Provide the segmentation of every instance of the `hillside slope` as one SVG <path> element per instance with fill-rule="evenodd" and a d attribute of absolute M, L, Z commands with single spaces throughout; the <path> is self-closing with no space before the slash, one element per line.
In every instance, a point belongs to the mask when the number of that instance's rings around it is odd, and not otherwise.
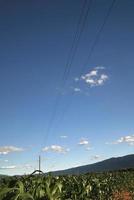
<path fill-rule="evenodd" d="M 125 169 L 134 168 L 134 154 L 130 155 L 129 155 L 121 157 L 107 159 L 103 161 L 92 164 L 77 167 L 64 170 L 52 172 L 52 174 L 56 175 L 73 174 L 82 174 L 92 172 L 100 172 L 109 171 Z"/>

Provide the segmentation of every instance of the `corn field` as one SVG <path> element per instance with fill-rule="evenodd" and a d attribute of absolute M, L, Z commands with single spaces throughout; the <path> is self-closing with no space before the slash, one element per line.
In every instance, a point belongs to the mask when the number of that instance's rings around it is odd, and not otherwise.
<path fill-rule="evenodd" d="M 17 177 L 17 176 L 1 178 L 0 181 L 0 200 L 134 200 L 134 170 L 122 170 L 122 171 L 99 173 L 93 173 L 82 175 L 77 176 L 73 175 L 58 176 L 46 175 L 41 175 L 23 176 Z"/>

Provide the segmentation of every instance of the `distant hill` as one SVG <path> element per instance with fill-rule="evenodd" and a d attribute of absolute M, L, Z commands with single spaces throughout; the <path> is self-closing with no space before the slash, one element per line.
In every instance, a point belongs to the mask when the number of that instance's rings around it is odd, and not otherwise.
<path fill-rule="evenodd" d="M 7 177 L 7 175 L 0 174 L 0 179 Z"/>
<path fill-rule="evenodd" d="M 50 172 L 53 174 L 51 175 L 76 175 L 89 173 L 94 172 L 104 172 L 118 170 L 129 169 L 133 169 L 134 171 L 134 154 L 130 155 L 127 155 L 125 156 L 107 159 L 96 163 L 82 166 L 72 168 L 64 170 Z M 0 179 L 6 177 L 8 176 L 0 174 Z M 19 174 L 18 177 L 20 176 Z M 38 171 L 37 169 L 36 171 Z M 48 174 L 47 172 L 46 174 Z"/>
<path fill-rule="evenodd" d="M 92 164 L 87 165 L 83 166 L 81 166 L 64 170 L 52 172 L 53 175 L 59 175 L 72 174 L 76 175 L 83 174 L 91 172 L 103 172 L 116 170 L 129 169 L 131 168 L 134 169 L 134 154 L 130 155 L 128 155 L 121 157 L 107 159 L 103 161 Z"/>

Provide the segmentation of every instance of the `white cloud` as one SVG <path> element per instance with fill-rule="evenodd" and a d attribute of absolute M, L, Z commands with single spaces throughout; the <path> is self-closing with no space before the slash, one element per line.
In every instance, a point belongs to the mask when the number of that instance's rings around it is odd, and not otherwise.
<path fill-rule="evenodd" d="M 134 135 L 127 135 L 129 136 L 125 136 L 120 138 L 111 144 L 115 144 L 126 143 L 130 145 L 134 145 Z"/>
<path fill-rule="evenodd" d="M 55 145 L 50 145 L 52 146 L 45 147 L 41 150 L 45 152 L 46 152 L 50 151 L 58 153 L 68 153 L 66 152 L 70 151 L 70 149 L 62 147 L 63 146 Z"/>
<path fill-rule="evenodd" d="M 93 70 L 91 71 L 90 72 L 86 74 L 81 76 L 81 79 L 86 80 L 84 81 L 89 80 L 91 79 L 92 81 L 93 77 L 96 77 L 98 73 L 98 70 Z"/>
<path fill-rule="evenodd" d="M 98 72 L 98 70 L 93 70 L 88 73 L 90 74 L 86 74 L 87 77 L 96 76 L 97 76 Z"/>
<path fill-rule="evenodd" d="M 91 147 L 87 147 L 86 150 L 88 151 L 92 149 Z"/>
<path fill-rule="evenodd" d="M 101 80 L 105 81 L 106 79 L 107 81 L 108 77 L 106 74 L 101 74 L 100 79 L 101 77 Z"/>
<path fill-rule="evenodd" d="M 1 170 L 10 169 L 15 169 L 17 167 L 14 165 L 10 165 L 12 166 L 4 166 L 0 167 Z"/>
<path fill-rule="evenodd" d="M 79 88 L 74 88 L 74 92 L 80 92 L 82 90 Z"/>
<path fill-rule="evenodd" d="M 97 70 L 104 70 L 106 68 L 103 66 L 98 66 L 94 68 Z"/>
<path fill-rule="evenodd" d="M 131 145 L 134 145 L 134 135 L 130 135 L 132 136 L 129 135 L 127 136 L 125 136 L 120 138 L 115 142 L 116 144 L 123 143 L 127 143 Z"/>
<path fill-rule="evenodd" d="M 103 73 L 104 74 L 99 73 L 99 70 L 93 70 L 88 73 L 82 76 L 81 75 L 81 79 L 85 81 L 85 84 L 86 82 L 89 86 L 93 87 L 94 86 L 99 86 L 103 85 L 108 78 L 108 75 L 107 75 Z"/>
<path fill-rule="evenodd" d="M 98 70 L 92 70 L 88 75 L 89 77 L 93 76 L 97 76 L 98 72 Z"/>
<path fill-rule="evenodd" d="M 93 79 L 88 79 L 90 78 L 86 79 L 85 78 L 85 82 L 93 86 L 94 85 L 95 86 L 96 85 L 96 81 Z"/>
<path fill-rule="evenodd" d="M 77 76 L 74 80 L 77 82 L 78 80 L 79 82 L 79 78 Z"/>
<path fill-rule="evenodd" d="M 14 152 L 20 152 L 24 150 L 24 149 L 18 147 L 12 146 L 2 146 L 4 147 L 0 147 L 0 154 L 6 155 L 6 154 Z"/>
<path fill-rule="evenodd" d="M 33 168 L 33 166 L 29 164 L 26 164 L 25 163 L 24 168 L 29 169 Z"/>
<path fill-rule="evenodd" d="M 92 156 L 91 159 L 92 160 L 100 160 L 101 158 L 101 156 L 99 155 L 94 155 L 96 156 Z"/>
<path fill-rule="evenodd" d="M 104 73 L 102 73 L 102 69 L 104 71 L 105 68 L 103 66 L 100 66 L 96 67 L 87 73 L 81 76 L 80 79 L 76 79 L 78 80 L 76 81 L 81 80 L 83 81 L 91 87 L 96 86 L 100 86 L 104 84 L 108 79 L 108 75 Z"/>
<path fill-rule="evenodd" d="M 81 139 L 79 143 L 77 144 L 82 145 L 88 145 L 89 143 L 89 141 L 85 139 Z"/>
<path fill-rule="evenodd" d="M 103 85 L 103 82 L 105 82 L 101 79 L 100 78 L 97 82 L 98 85 Z"/>
<path fill-rule="evenodd" d="M 46 152 L 44 151 L 49 151 L 50 149 L 50 147 L 45 147 L 41 150 L 43 151 Z"/>
<path fill-rule="evenodd" d="M 65 139 L 69 137 L 66 135 L 61 135 L 60 138 Z"/>

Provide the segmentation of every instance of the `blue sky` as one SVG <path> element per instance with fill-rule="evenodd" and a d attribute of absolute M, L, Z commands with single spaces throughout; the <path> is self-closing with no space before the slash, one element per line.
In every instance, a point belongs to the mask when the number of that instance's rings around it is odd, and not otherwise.
<path fill-rule="evenodd" d="M 88 62 L 87 59 L 94 42 L 111 4 L 113 0 L 93 0 L 74 56 L 70 71 L 67 75 L 66 81 L 63 76 L 79 18 L 84 0 L 73 1 L 69 0 L 53 0 L 45 1 L 25 0 L 21 1 L 13 0 L 11 1 L 0 1 L 0 112 L 0 174 L 20 174 L 32 172 L 38 165 L 38 156 L 40 153 L 42 160 L 42 170 L 45 171 L 69 168 L 70 167 L 92 163 L 114 156 L 119 156 L 133 153 L 134 143 L 134 129 L 133 125 L 134 117 L 134 76 L 133 57 L 134 47 L 133 42 L 134 28 L 133 24 L 134 16 L 134 0 L 116 0 L 108 18 Z"/>

